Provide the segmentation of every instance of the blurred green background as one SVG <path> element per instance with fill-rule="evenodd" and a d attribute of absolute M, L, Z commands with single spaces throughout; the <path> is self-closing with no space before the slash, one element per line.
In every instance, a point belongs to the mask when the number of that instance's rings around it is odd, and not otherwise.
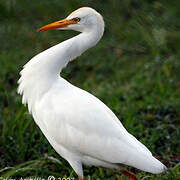
<path fill-rule="evenodd" d="M 106 25 L 104 36 L 97 46 L 89 50 L 76 60 L 70 63 L 63 71 L 62 76 L 67 79 L 73 84 L 92 93 L 100 99 L 112 109 L 129 132 L 135 136 L 151 150 L 154 155 L 169 167 L 169 171 L 160 175 L 154 175 L 147 173 L 128 167 L 128 169 L 137 174 L 138 179 L 179 179 L 180 175 L 180 146 L 179 142 L 180 136 L 179 132 L 180 116 L 180 41 L 180 1 L 176 0 L 146 0 L 76 0 L 43 0 L 39 1 L 35 0 L 0 0 L 0 47 L 0 177 L 23 178 L 31 176 L 42 177 L 46 178 L 50 175 L 57 177 L 76 177 L 76 175 L 68 163 L 64 160 L 54 151 L 40 131 L 29 114 L 26 107 L 21 104 L 21 98 L 16 92 L 19 74 L 24 64 L 30 60 L 33 56 L 54 45 L 77 34 L 76 32 L 56 31 L 52 31 L 37 33 L 36 30 L 42 26 L 65 17 L 74 10 L 83 6 L 88 6 L 94 8 L 103 15 Z M 93 168 L 85 167 L 84 174 L 91 179 L 116 179 L 123 180 L 127 179 L 120 172 L 98 168 Z"/>

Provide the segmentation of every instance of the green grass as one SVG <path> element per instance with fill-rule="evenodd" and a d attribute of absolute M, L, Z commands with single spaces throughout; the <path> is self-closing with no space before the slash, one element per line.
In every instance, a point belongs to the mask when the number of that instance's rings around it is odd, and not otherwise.
<path fill-rule="evenodd" d="M 46 178 L 50 175 L 57 177 L 76 177 L 74 172 L 67 162 L 60 157 L 52 148 L 33 121 L 32 117 L 28 113 L 27 108 L 21 104 L 21 98 L 16 92 L 19 73 L 23 65 L 39 52 L 75 35 L 75 32 L 52 31 L 37 34 L 36 30 L 43 25 L 65 17 L 72 11 L 83 6 L 89 6 L 94 8 L 100 12 L 104 17 L 106 25 L 106 30 L 103 38 L 98 45 L 85 53 L 75 61 L 71 62 L 66 69 L 63 70 L 62 76 L 67 79 L 73 84 L 94 94 L 112 109 L 129 132 L 135 136 L 149 148 L 156 157 L 169 167 L 168 171 L 159 175 L 154 175 L 147 173 L 128 167 L 128 169 L 136 173 L 138 178 L 143 179 L 153 179 L 172 180 L 179 179 L 180 175 L 180 142 L 179 144 L 180 130 L 180 53 L 180 27 L 178 23 L 180 16 L 179 9 L 180 5 L 177 0 L 172 1 L 168 0 L 160 1 L 138 1 L 124 0 L 120 1 L 114 0 L 108 1 L 98 0 L 100 1 L 91 0 L 87 1 L 79 0 L 68 0 L 64 1 L 52 0 L 34 1 L 36 0 L 2 0 L 0 3 L 0 41 L 1 39 L 0 63 L 0 177 L 6 177 L 16 178 L 33 176 Z M 116 179 L 123 180 L 127 179 L 120 172 L 92 167 L 84 167 L 84 173 L 91 179 Z"/>

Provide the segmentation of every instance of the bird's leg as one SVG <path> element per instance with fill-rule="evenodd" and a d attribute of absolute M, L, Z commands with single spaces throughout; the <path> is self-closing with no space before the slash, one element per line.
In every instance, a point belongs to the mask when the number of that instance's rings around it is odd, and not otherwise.
<path fill-rule="evenodd" d="M 125 176 L 129 177 L 129 180 L 138 180 L 135 174 L 130 172 L 126 170 L 120 170 Z"/>
<path fill-rule="evenodd" d="M 78 175 L 79 180 L 85 180 L 85 178 L 82 179 L 81 176 Z"/>

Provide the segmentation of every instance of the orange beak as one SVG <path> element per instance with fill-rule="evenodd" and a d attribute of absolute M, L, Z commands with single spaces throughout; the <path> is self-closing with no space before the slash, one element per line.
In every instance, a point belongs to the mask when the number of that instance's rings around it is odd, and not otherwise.
<path fill-rule="evenodd" d="M 63 20 L 57 21 L 53 23 L 46 25 L 37 30 L 38 32 L 43 31 L 55 29 L 66 27 L 69 25 L 73 24 L 77 24 L 77 21 L 76 21 L 72 19 L 68 20 L 69 19 L 65 19 Z"/>

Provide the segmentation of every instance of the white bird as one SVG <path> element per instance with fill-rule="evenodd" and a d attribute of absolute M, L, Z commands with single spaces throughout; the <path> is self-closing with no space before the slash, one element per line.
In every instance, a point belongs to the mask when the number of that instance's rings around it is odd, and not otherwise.
<path fill-rule="evenodd" d="M 18 93 L 22 95 L 22 104 L 28 104 L 28 109 L 37 124 L 45 136 L 56 151 L 60 155 L 67 160 L 79 177 L 79 179 L 84 179 L 82 165 L 91 165 L 109 168 L 121 169 L 121 163 L 144 171 L 156 174 L 163 172 L 167 169 L 162 163 L 152 156 L 151 152 L 140 142 L 133 136 L 128 133 L 114 113 L 101 101 L 91 94 L 71 84 L 59 75 L 62 69 L 71 61 L 82 54 L 86 50 L 96 45 L 103 35 L 104 29 L 104 22 L 102 17 L 98 12 L 91 8 L 87 7 L 83 7 L 78 9 L 70 14 L 66 19 L 47 25 L 39 29 L 39 31 L 54 29 L 73 30 L 81 32 L 80 34 L 48 49 L 32 58 L 24 67 L 20 74 Z"/>

